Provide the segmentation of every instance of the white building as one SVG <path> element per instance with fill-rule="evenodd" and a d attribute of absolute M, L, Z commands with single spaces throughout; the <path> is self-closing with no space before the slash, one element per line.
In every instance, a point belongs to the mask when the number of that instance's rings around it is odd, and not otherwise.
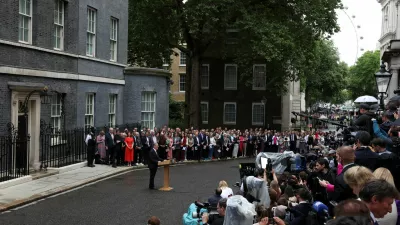
<path fill-rule="evenodd" d="M 400 57 L 400 26 L 399 22 L 400 6 L 400 0 L 378 0 L 378 3 L 380 3 L 382 8 L 382 19 L 381 38 L 379 39 L 381 55 L 382 60 L 388 65 L 388 69 L 392 74 L 391 82 L 388 88 L 387 94 L 389 95 L 389 99 L 395 95 L 393 91 L 398 89 L 399 85 L 399 81 Z"/>

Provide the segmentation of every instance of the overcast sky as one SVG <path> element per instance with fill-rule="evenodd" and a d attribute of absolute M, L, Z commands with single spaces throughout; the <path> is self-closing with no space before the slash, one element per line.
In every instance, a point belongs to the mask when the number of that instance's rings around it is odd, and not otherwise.
<path fill-rule="evenodd" d="M 346 13 L 341 10 L 337 10 L 338 17 L 338 21 L 341 31 L 333 36 L 335 44 L 339 51 L 341 60 L 346 62 L 349 65 L 353 65 L 356 59 L 357 51 L 357 38 L 351 21 L 352 20 L 357 31 L 358 35 L 358 58 L 364 53 L 359 49 L 364 49 L 364 52 L 370 50 L 376 50 L 377 48 L 378 40 L 381 34 L 381 5 L 375 0 L 342 0 L 344 6 L 349 8 L 346 11 L 351 19 L 347 17 Z M 361 36 L 364 39 L 360 40 Z M 360 28 L 356 27 L 360 26 Z"/>

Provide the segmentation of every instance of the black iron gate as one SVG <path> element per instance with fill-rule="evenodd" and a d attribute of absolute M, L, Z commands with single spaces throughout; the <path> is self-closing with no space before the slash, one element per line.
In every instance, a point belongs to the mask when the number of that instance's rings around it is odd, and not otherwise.
<path fill-rule="evenodd" d="M 18 131 L 13 123 L 8 123 L 6 128 L 7 134 L 0 137 L 0 182 L 6 181 L 12 179 L 18 178 L 24 176 L 29 175 L 29 152 L 30 136 L 26 134 L 25 129 L 26 127 L 20 126 Z M 24 122 L 22 118 L 18 121 Z"/>

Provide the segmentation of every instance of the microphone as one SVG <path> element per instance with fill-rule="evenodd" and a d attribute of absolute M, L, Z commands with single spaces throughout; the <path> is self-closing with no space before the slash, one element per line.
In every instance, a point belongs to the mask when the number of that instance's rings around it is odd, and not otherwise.
<path fill-rule="evenodd" d="M 316 201 L 312 206 L 313 210 L 316 212 L 318 213 L 316 214 L 328 214 L 329 210 L 327 206 L 321 202 L 320 201 Z"/>

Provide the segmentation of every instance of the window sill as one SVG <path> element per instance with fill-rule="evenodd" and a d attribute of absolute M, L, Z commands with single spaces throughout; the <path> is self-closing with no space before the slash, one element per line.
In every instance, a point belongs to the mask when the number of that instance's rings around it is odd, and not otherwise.
<path fill-rule="evenodd" d="M 186 64 L 181 64 L 178 66 L 182 67 L 186 67 Z"/>
<path fill-rule="evenodd" d="M 236 125 L 236 122 L 225 122 L 224 120 L 223 124 L 228 125 Z"/>
<path fill-rule="evenodd" d="M 185 93 L 185 91 L 179 91 L 179 93 Z"/>
<path fill-rule="evenodd" d="M 202 124 L 208 124 L 208 121 L 202 121 Z"/>
<path fill-rule="evenodd" d="M 93 55 L 86 54 L 87 57 L 95 58 L 95 56 Z"/>
<path fill-rule="evenodd" d="M 254 88 L 253 86 L 252 90 L 255 91 L 264 91 L 267 89 L 265 88 Z"/>
<path fill-rule="evenodd" d="M 237 90 L 237 88 L 228 88 L 224 87 L 224 90 Z"/>
<path fill-rule="evenodd" d="M 264 126 L 264 124 L 262 123 L 252 123 L 253 126 Z"/>
<path fill-rule="evenodd" d="M 18 40 L 19 43 L 27 45 L 33 45 L 29 42 L 26 42 Z"/>
<path fill-rule="evenodd" d="M 202 90 L 209 90 L 209 87 L 201 87 Z"/>
<path fill-rule="evenodd" d="M 63 49 L 53 48 L 53 50 L 58 51 L 63 51 Z"/>

